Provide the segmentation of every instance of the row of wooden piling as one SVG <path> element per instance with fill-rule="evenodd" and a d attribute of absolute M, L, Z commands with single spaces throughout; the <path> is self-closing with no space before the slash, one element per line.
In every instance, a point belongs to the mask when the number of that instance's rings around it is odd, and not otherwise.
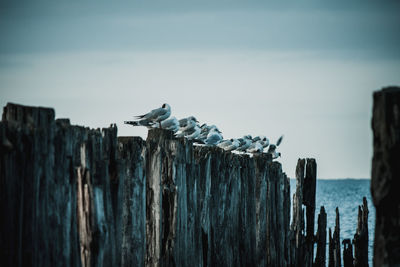
<path fill-rule="evenodd" d="M 296 168 L 296 189 L 293 198 L 293 217 L 291 227 L 292 235 L 294 235 L 292 247 L 292 253 L 293 257 L 292 266 L 326 267 L 327 214 L 323 205 L 320 210 L 318 217 L 318 225 L 316 234 L 314 235 L 315 201 L 316 191 L 316 163 L 314 159 L 299 159 Z M 364 196 L 362 206 L 359 206 L 358 220 L 357 229 L 353 241 L 346 239 L 341 244 L 340 239 L 340 219 L 339 208 L 335 209 L 336 214 L 335 225 L 333 232 L 329 227 L 328 244 L 329 247 L 328 262 L 328 267 L 338 267 L 342 266 L 342 260 L 341 245 L 343 245 L 343 267 L 354 267 L 368 266 L 368 210 L 366 198 Z M 316 244 L 316 254 L 314 259 L 314 244 Z M 304 211 L 306 216 L 304 218 Z"/>
<path fill-rule="evenodd" d="M 365 197 L 359 209 L 357 229 L 353 240 L 340 241 L 339 209 L 336 209 L 336 224 L 333 230 L 329 229 L 329 246 L 328 261 L 326 256 L 327 218 L 324 207 L 320 208 L 317 231 L 314 235 L 316 179 L 316 163 L 314 159 L 300 159 L 296 168 L 297 191 L 293 197 L 293 219 L 289 226 L 290 204 L 289 183 L 279 164 L 262 157 L 252 160 L 229 155 L 217 150 L 195 149 L 181 141 L 156 141 L 162 133 L 155 133 L 149 142 L 130 137 L 117 137 L 117 127 L 96 130 L 70 125 L 68 120 L 55 120 L 54 110 L 9 104 L 5 109 L 0 127 L 1 150 L 0 171 L 1 210 L 0 233 L 0 256 L 3 266 L 51 266 L 55 264 L 73 266 L 94 266 L 98 265 L 127 266 L 143 265 L 166 266 L 179 263 L 203 266 L 217 266 L 229 259 L 233 264 L 250 263 L 257 266 L 327 266 L 368 266 L 368 209 Z M 400 169 L 397 160 L 400 156 L 400 88 L 390 88 L 375 95 L 373 127 L 374 131 L 374 154 L 371 190 L 377 213 L 374 247 L 374 261 L 377 266 L 390 266 L 400 263 L 399 207 L 400 199 L 397 192 Z M 187 202 L 197 209 L 188 209 Z M 186 254 L 189 242 L 191 255 Z M 152 162 L 157 163 L 158 168 L 152 168 Z M 315 258 L 313 247 L 317 244 Z"/>

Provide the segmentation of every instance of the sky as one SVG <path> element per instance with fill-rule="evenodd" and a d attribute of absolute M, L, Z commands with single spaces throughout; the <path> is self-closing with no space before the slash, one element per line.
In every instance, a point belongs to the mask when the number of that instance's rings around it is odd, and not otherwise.
<path fill-rule="evenodd" d="M 283 2 L 273 1 L 175 1 L 124 1 L 118 2 L 92 1 L 0 1 L 0 105 L 5 106 L 7 102 L 38 106 L 54 107 L 57 118 L 70 118 L 72 124 L 103 128 L 116 122 L 120 136 L 141 136 L 146 139 L 147 130 L 124 125 L 125 121 L 168 102 L 172 108 L 172 114 L 178 118 L 194 115 L 200 122 L 217 125 L 225 138 L 240 137 L 247 134 L 266 135 L 273 143 L 282 134 L 286 135 L 279 149 L 284 172 L 293 177 L 298 158 L 315 157 L 318 165 L 318 178 L 369 178 L 372 158 L 372 133 L 370 125 L 373 92 L 388 85 L 400 85 L 400 2 L 392 1 L 295 1 Z"/>

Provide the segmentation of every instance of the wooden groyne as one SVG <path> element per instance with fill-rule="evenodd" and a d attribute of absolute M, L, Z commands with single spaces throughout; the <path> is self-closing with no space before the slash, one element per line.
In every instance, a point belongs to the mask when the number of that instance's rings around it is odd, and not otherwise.
<path fill-rule="evenodd" d="M 71 125 L 67 119 L 55 119 L 54 109 L 9 104 L 5 107 L 0 125 L 1 153 L 0 158 L 0 254 L 1 266 L 325 266 L 326 224 L 326 212 L 322 206 L 318 218 L 317 235 L 314 228 L 317 166 L 314 159 L 299 159 L 296 169 L 297 184 L 293 198 L 293 212 L 291 221 L 291 200 L 289 179 L 282 171 L 281 163 L 273 162 L 268 154 L 263 154 L 252 157 L 226 152 L 216 147 L 193 146 L 193 142 L 180 138 L 175 138 L 171 132 L 159 129 L 150 130 L 146 142 L 138 137 L 117 137 L 117 129 L 115 125 L 100 130 Z M 339 218 L 338 218 L 332 259 L 335 267 L 340 265 Z M 359 248 L 365 246 L 365 211 L 359 219 Z M 356 257 L 364 259 L 365 255 L 355 248 Z M 314 256 L 314 243 L 317 243 L 317 250 Z"/>
<path fill-rule="evenodd" d="M 194 147 L 190 141 L 173 137 L 172 133 L 158 129 L 151 130 L 146 141 L 133 137 L 117 137 L 116 126 L 97 130 L 71 125 L 67 119 L 55 120 L 54 109 L 27 107 L 9 103 L 4 109 L 2 121 L 0 125 L 1 149 L 0 173 L 1 181 L 1 196 L 0 255 L 3 266 L 214 266 L 288 266 L 291 260 L 288 248 L 290 244 L 290 209 L 289 180 L 283 172 L 280 164 L 272 161 L 268 154 L 252 157 L 228 153 L 215 147 Z"/>

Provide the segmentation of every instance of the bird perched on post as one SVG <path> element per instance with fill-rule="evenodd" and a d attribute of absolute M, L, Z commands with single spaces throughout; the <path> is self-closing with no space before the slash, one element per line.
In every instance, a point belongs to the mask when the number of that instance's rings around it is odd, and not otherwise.
<path fill-rule="evenodd" d="M 199 128 L 197 124 L 197 121 L 195 117 L 191 116 L 191 117 L 186 118 L 179 121 L 180 128 L 178 134 L 177 132 L 176 137 L 182 137 L 190 135 L 197 130 L 196 126 L 197 127 Z"/>
<path fill-rule="evenodd" d="M 280 145 L 283 139 L 283 135 L 280 137 L 279 137 L 276 143 L 276 145 L 274 144 L 270 144 L 269 148 L 267 152 L 267 153 L 271 154 L 273 159 L 275 159 L 282 155 L 281 154 L 280 152 L 276 152 L 276 147 Z"/>
<path fill-rule="evenodd" d="M 193 140 L 197 138 L 201 132 L 201 128 L 197 125 L 195 125 L 195 126 L 190 132 L 192 133 L 186 132 L 184 133 L 188 133 L 184 136 L 189 140 Z"/>
<path fill-rule="evenodd" d="M 246 149 L 246 152 L 251 153 L 262 153 L 264 148 L 264 144 L 262 140 L 258 140 L 254 142 Z"/>
<path fill-rule="evenodd" d="M 191 122 L 195 122 L 198 123 L 198 120 L 193 116 L 188 116 L 190 117 L 184 118 L 179 120 L 179 125 L 180 127 L 184 127 L 188 125 L 187 124 Z"/>
<path fill-rule="evenodd" d="M 164 103 L 161 108 L 155 109 L 143 115 L 138 116 L 134 117 L 139 120 L 133 121 L 126 121 L 123 123 L 128 124 L 129 124 L 133 126 L 145 126 L 150 128 L 153 124 L 158 123 L 163 121 L 164 120 L 165 120 L 170 116 L 171 112 L 171 108 L 168 104 Z M 159 126 L 161 129 L 162 127 L 161 122 Z"/>
<path fill-rule="evenodd" d="M 175 133 L 179 130 L 179 122 L 176 118 L 176 117 L 173 116 L 169 118 L 158 123 L 153 124 L 153 127 L 158 128 L 156 127 L 160 127 L 160 128 L 172 131 Z"/>
<path fill-rule="evenodd" d="M 219 130 L 215 125 L 212 125 L 208 133 L 204 142 L 206 145 L 215 145 L 219 143 L 223 138 L 220 131 Z"/>
<path fill-rule="evenodd" d="M 222 148 L 226 151 L 232 151 L 238 148 L 240 144 L 240 143 L 238 139 L 231 139 L 231 144 Z"/>
<path fill-rule="evenodd" d="M 236 150 L 240 152 L 246 152 L 246 151 L 250 146 L 252 143 L 252 139 L 251 135 L 245 135 L 247 136 L 242 136 L 244 137 L 237 139 L 240 141 L 240 145 Z"/>

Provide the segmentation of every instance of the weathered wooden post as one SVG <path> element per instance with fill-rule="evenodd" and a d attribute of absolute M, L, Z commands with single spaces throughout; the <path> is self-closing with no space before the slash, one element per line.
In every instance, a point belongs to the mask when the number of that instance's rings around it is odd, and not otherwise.
<path fill-rule="evenodd" d="M 118 137 L 118 177 L 120 177 L 116 202 L 118 202 L 117 214 L 117 244 L 121 245 L 120 260 L 120 266 L 143 266 L 145 262 L 146 250 L 146 242 L 145 238 L 146 232 L 146 196 L 145 149 L 145 142 L 139 137 Z"/>
<path fill-rule="evenodd" d="M 368 215 L 369 211 L 368 210 L 366 197 L 363 197 L 363 206 L 359 206 L 358 217 L 358 221 L 357 230 L 353 240 L 354 248 L 354 267 L 363 267 L 368 266 Z"/>
<path fill-rule="evenodd" d="M 340 218 L 339 211 L 338 207 L 336 207 L 336 211 L 335 230 L 333 234 L 334 247 L 334 251 L 335 267 L 341 267 L 341 253 L 340 234 Z"/>
<path fill-rule="evenodd" d="M 313 262 L 314 254 L 314 235 L 315 213 L 315 208 L 316 186 L 316 176 L 317 178 L 316 172 L 317 172 L 315 159 L 307 159 L 306 167 L 306 171 L 304 180 L 303 195 L 303 203 L 306 207 L 306 243 L 305 266 L 312 266 Z"/>
<path fill-rule="evenodd" d="M 353 267 L 353 253 L 352 244 L 350 239 L 344 239 L 342 243 L 343 245 L 343 266 L 346 267 Z"/>
<path fill-rule="evenodd" d="M 341 267 L 341 254 L 340 233 L 339 211 L 338 207 L 337 206 L 336 209 L 336 213 L 335 228 L 332 237 L 331 230 L 330 228 L 329 230 L 329 267 Z"/>
<path fill-rule="evenodd" d="M 304 211 L 302 207 L 303 199 L 304 170 L 305 159 L 299 159 L 296 168 L 296 190 L 293 196 L 293 216 L 291 228 L 292 234 L 292 248 L 293 246 L 292 253 L 295 254 L 291 256 L 291 261 L 292 266 L 297 266 L 304 260 L 303 253 L 303 237 L 302 233 L 304 229 Z"/>
<path fill-rule="evenodd" d="M 329 249 L 328 267 L 333 267 L 335 266 L 334 253 L 334 241 L 333 241 L 331 228 L 329 228 L 329 235 L 328 233 L 329 241 Z"/>
<path fill-rule="evenodd" d="M 374 244 L 374 266 L 396 266 L 400 265 L 400 201 L 399 193 L 400 183 L 400 166 L 399 162 L 400 156 L 400 87 L 389 87 L 374 93 L 373 98 L 374 101 L 372 123 L 374 148 L 372 166 L 371 192 L 376 211 L 375 235 Z"/>
<path fill-rule="evenodd" d="M 312 266 L 313 262 L 314 229 L 315 209 L 316 171 L 316 164 L 315 159 L 299 159 L 296 168 L 296 192 L 293 198 L 293 219 L 291 227 L 292 235 L 292 246 L 295 246 L 291 253 L 294 253 L 291 258 L 292 265 L 299 266 Z M 304 220 L 304 210 L 302 205 L 306 205 L 306 223 Z M 304 228 L 304 224 L 306 224 L 306 235 L 303 235 Z"/>
<path fill-rule="evenodd" d="M 326 239 L 327 231 L 326 233 L 327 221 L 327 215 L 325 211 L 324 206 L 321 206 L 319 215 L 318 216 L 318 228 L 316 236 L 317 248 L 316 254 L 315 261 L 313 266 L 318 267 L 325 267 L 326 265 Z"/>

